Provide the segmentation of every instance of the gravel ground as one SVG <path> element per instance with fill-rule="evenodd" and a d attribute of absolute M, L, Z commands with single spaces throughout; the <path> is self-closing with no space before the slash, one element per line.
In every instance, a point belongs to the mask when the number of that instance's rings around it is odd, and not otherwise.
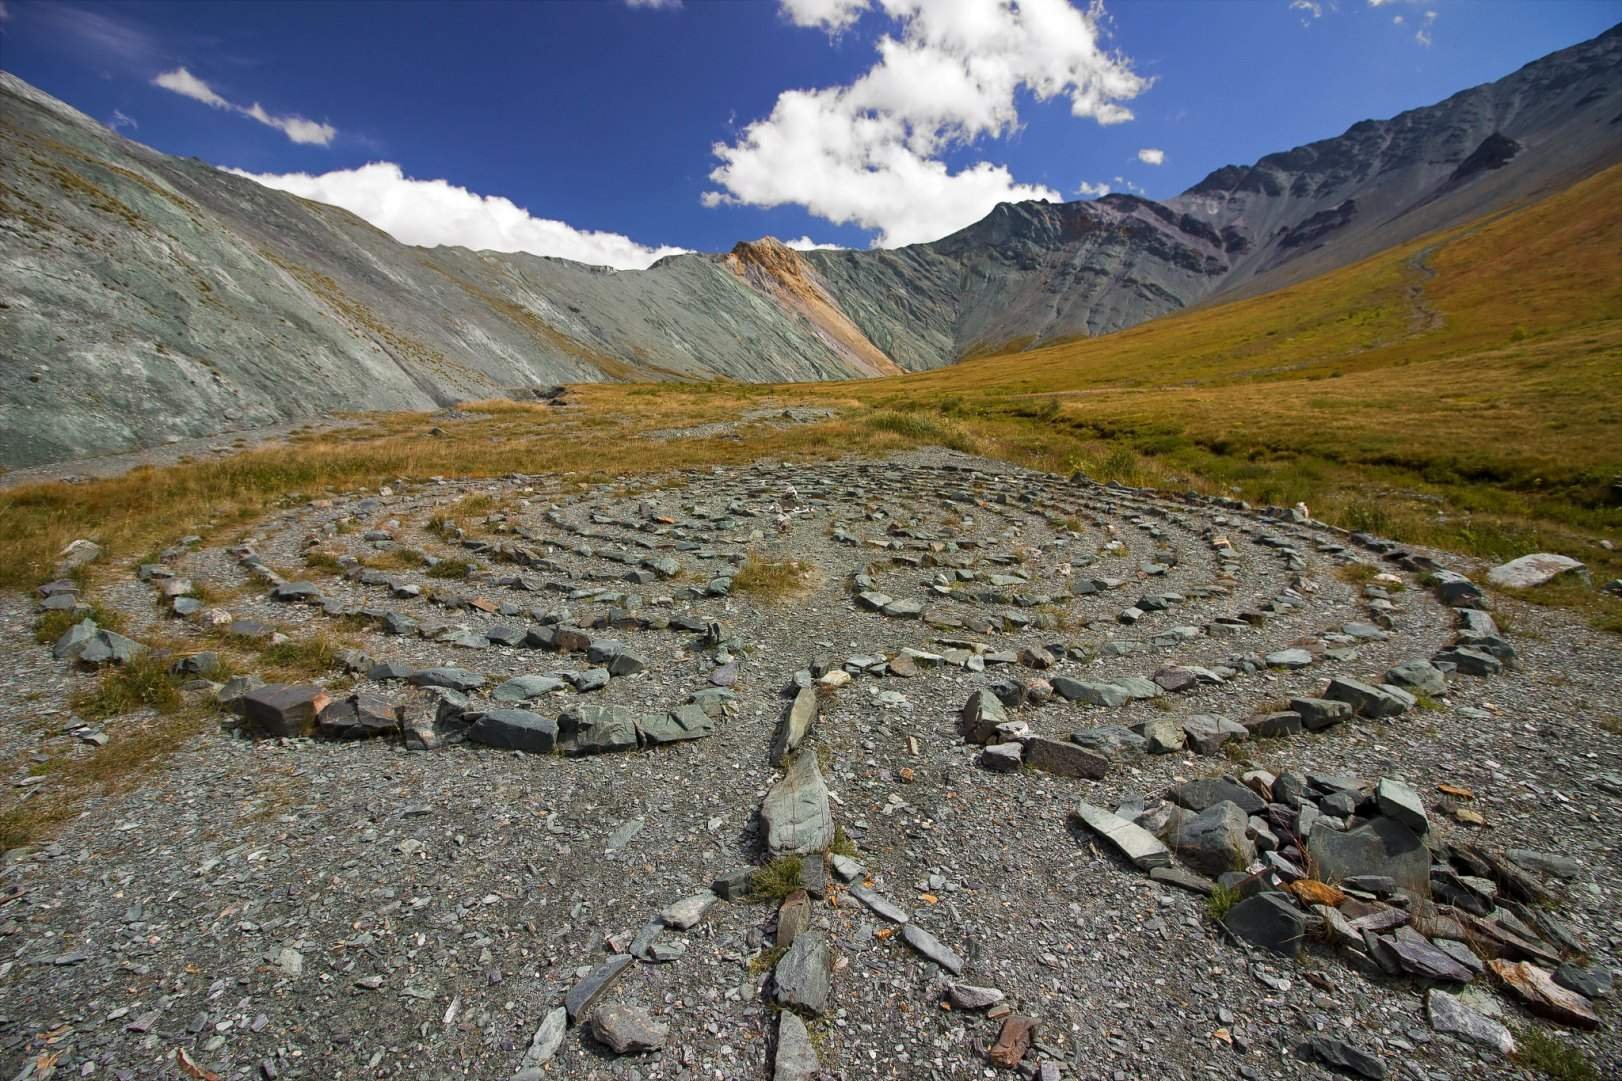
<path fill-rule="evenodd" d="M 1372 1051 L 1394 1078 L 1535 1077 L 1515 1063 L 1431 1030 L 1419 981 L 1364 975 L 1316 944 L 1293 960 L 1251 951 L 1222 936 L 1197 895 L 1148 879 L 1075 824 L 1077 800 L 1108 807 L 1239 765 L 1186 752 L 1118 761 L 1104 780 L 983 769 L 957 733 L 956 715 L 971 692 L 1006 676 L 1119 680 L 1178 664 L 1234 669 L 1224 682 L 1114 708 L 1054 702 L 1009 711 L 1042 736 L 1211 712 L 1238 720 L 1343 675 L 1366 680 L 1451 643 L 1456 620 L 1407 569 L 1387 611 L 1337 568 L 1377 558 L 1327 530 L 1229 508 L 1079 484 L 942 451 L 817 467 L 765 463 L 575 492 L 544 478 L 435 483 L 319 501 L 261 522 L 247 542 L 262 564 L 314 583 L 333 610 L 377 609 L 471 633 L 553 617 L 583 626 L 612 610 L 719 622 L 731 648 L 678 629 L 591 630 L 624 642 L 645 667 L 586 695 L 565 688 L 528 706 L 549 717 L 578 702 L 669 710 L 712 683 L 719 647 L 739 661 L 735 709 L 709 738 L 630 753 L 561 758 L 462 744 L 416 753 L 395 740 L 248 740 L 227 716 L 128 792 L 89 799 L 53 842 L 7 854 L 0 878 L 0 1056 L 15 1075 L 161 1078 L 217 1075 L 223 1078 L 510 1078 L 533 1034 L 584 971 L 602 962 L 662 909 L 739 867 L 763 862 L 757 806 L 779 774 L 768 752 L 796 673 L 814 664 L 985 644 L 985 672 L 943 663 L 905 679 L 864 673 L 826 695 L 809 742 L 824 764 L 834 819 L 855 843 L 870 884 L 966 961 L 961 982 L 1003 990 L 1006 1005 L 1038 1022 L 1025 1074 L 1043 1063 L 1063 1078 L 1331 1077 L 1293 1051 L 1318 1034 Z M 1495 846 L 1537 848 L 1581 861 L 1557 908 L 1594 963 L 1617 967 L 1622 801 L 1597 780 L 1622 766 L 1614 730 L 1622 705 L 1618 646 L 1562 613 L 1501 600 L 1519 664 L 1496 678 L 1456 675 L 1431 709 L 1240 746 L 1236 756 L 1270 769 L 1403 777 L 1428 798 L 1435 831 Z M 774 906 L 718 902 L 694 928 L 664 933 L 687 950 L 673 963 L 634 963 L 605 995 L 670 1027 L 662 1051 L 621 1056 L 572 1029 L 540 1076 L 567 1078 L 770 1078 L 778 1028 L 769 977 Z M 828 1078 L 987 1078 L 998 1020 L 942 1004 L 952 978 L 848 893 L 835 888 L 810 919 L 833 940 L 832 999 L 810 1036 Z M 584 657 L 378 633 L 312 605 L 279 603 L 238 553 L 204 544 L 169 561 L 238 618 L 273 623 L 293 639 L 338 635 L 378 661 L 457 666 L 489 677 L 473 708 L 504 678 L 590 667 Z M 69 692 L 90 682 L 32 643 L 33 599 L 0 597 L 0 627 L 15 649 L 0 683 L 0 739 L 19 780 L 60 758 L 104 753 L 66 734 Z M 378 586 L 303 567 L 309 546 L 371 561 L 394 548 L 477 563 L 469 581 L 437 579 L 407 559 Z M 200 623 L 159 616 L 152 585 L 127 574 L 95 597 L 126 612 L 132 637 L 212 644 Z M 709 595 L 752 552 L 813 567 L 809 588 L 775 603 L 740 590 Z M 1501 1000 L 1508 1024 L 1552 1033 L 1617 1077 L 1622 1060 L 1607 999 L 1597 1031 L 1568 1032 Z M 854 574 L 891 599 L 923 601 L 930 621 L 995 622 L 993 630 L 954 629 L 865 609 L 851 594 Z M 469 494 L 491 494 L 498 505 L 457 517 L 466 536 L 506 546 L 474 552 L 428 519 Z M 1436 784 L 1468 785 L 1487 826 L 1470 828 L 1439 813 Z M 892 559 L 961 560 L 976 576 L 938 597 L 928 587 L 944 569 Z M 1244 671 L 1238 660 L 1302 644 L 1309 667 Z M 1062 645 L 1053 670 L 998 663 L 997 651 Z M 1116 615 L 1147 593 L 1182 596 L 1128 627 Z M 674 580 L 624 581 L 644 557 L 678 561 Z M 339 678 L 325 683 L 402 702 L 403 684 Z M 506 616 L 429 600 L 433 591 L 508 606 Z M 150 721 L 137 714 L 101 725 L 114 744 Z M 1204 628 L 1243 612 L 1267 617 L 1219 638 Z M 1385 637 L 1355 639 L 1343 630 L 1388 614 Z M 1067 584 L 1096 578 L 1109 588 L 1072 597 Z M 7 804 L 51 785 L 8 788 Z M 534 590 L 497 584 L 520 573 Z"/>

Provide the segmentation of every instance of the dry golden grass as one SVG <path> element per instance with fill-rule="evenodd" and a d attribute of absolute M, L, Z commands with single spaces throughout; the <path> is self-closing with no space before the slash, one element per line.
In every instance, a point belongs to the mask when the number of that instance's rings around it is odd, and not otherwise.
<path fill-rule="evenodd" d="M 815 584 L 816 570 L 812 564 L 794 560 L 775 560 L 752 550 L 733 579 L 732 590 L 736 593 L 749 594 L 769 601 L 779 601 L 804 592 Z"/>

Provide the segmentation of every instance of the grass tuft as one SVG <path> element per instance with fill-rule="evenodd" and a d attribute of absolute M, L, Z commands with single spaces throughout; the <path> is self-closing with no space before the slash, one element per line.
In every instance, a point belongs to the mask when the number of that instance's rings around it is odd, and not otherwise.
<path fill-rule="evenodd" d="M 732 589 L 737 592 L 748 593 L 770 600 L 779 600 L 803 591 L 811 586 L 816 570 L 811 564 L 795 560 L 772 560 L 752 550 L 732 581 Z"/>
<path fill-rule="evenodd" d="M 758 901 L 768 901 L 779 903 L 800 887 L 803 864 L 802 857 L 796 855 L 778 856 L 754 873 L 751 883 L 751 897 Z"/>
<path fill-rule="evenodd" d="M 35 641 L 44 644 L 53 644 L 70 628 L 88 618 L 92 618 L 101 629 L 120 631 L 124 625 L 123 614 L 106 608 L 95 602 L 90 602 L 88 609 L 82 612 L 52 611 L 42 614 L 35 627 Z"/>
<path fill-rule="evenodd" d="M 859 852 L 854 842 L 848 835 L 842 825 L 837 825 L 835 831 L 834 837 L 829 847 L 829 853 L 854 859 L 859 857 Z"/>
<path fill-rule="evenodd" d="M 101 674 L 95 687 L 77 693 L 71 700 L 74 711 L 89 719 L 101 719 L 131 713 L 142 708 L 151 708 L 161 714 L 172 714 L 179 710 L 183 700 L 176 681 L 168 672 L 169 657 L 149 648 L 138 654 L 127 664 L 107 667 Z"/>
<path fill-rule="evenodd" d="M 1215 922 L 1220 922 L 1229 910 L 1241 900 L 1241 895 L 1238 889 L 1217 884 L 1214 888 L 1212 893 L 1207 897 L 1205 907 L 1207 917 Z"/>
<path fill-rule="evenodd" d="M 474 567 L 468 561 L 457 559 L 443 559 L 436 563 L 425 572 L 428 577 L 440 579 L 465 579 Z"/>
<path fill-rule="evenodd" d="M 292 682 L 314 678 L 338 668 L 338 654 L 345 647 L 323 633 L 266 646 L 259 654 L 259 662 L 265 667 L 264 678 L 271 681 Z"/>
<path fill-rule="evenodd" d="M 1514 1057 L 1518 1063 L 1556 1081 L 1598 1081 L 1600 1076 L 1591 1062 L 1583 1052 L 1566 1041 L 1539 1028 L 1529 1026 L 1514 1033 L 1518 1047 Z"/>

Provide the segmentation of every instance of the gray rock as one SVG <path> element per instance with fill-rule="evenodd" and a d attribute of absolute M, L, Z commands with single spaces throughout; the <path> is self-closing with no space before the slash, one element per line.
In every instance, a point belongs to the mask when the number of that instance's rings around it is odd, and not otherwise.
<path fill-rule="evenodd" d="M 780 762 L 784 756 L 797 750 L 814 725 L 819 712 L 818 695 L 812 687 L 805 687 L 798 691 L 780 724 L 772 746 L 771 761 Z"/>
<path fill-rule="evenodd" d="M 1195 779 L 1175 786 L 1168 793 L 1170 799 L 1179 805 L 1193 811 L 1199 812 L 1223 802 L 1235 803 L 1246 816 L 1261 814 L 1266 806 L 1265 801 L 1250 788 L 1229 777 Z"/>
<path fill-rule="evenodd" d="M 1007 722 L 1008 718 L 1004 705 L 991 689 L 983 689 L 973 692 L 960 712 L 957 731 L 968 743 L 985 744 L 995 736 L 997 727 Z"/>
<path fill-rule="evenodd" d="M 80 654 L 97 635 L 99 628 L 92 618 L 87 618 L 70 627 L 58 638 L 53 646 L 53 656 L 60 660 L 77 660 Z"/>
<path fill-rule="evenodd" d="M 1424 659 L 1415 659 L 1398 664 L 1387 671 L 1384 678 L 1385 682 L 1432 696 L 1445 694 L 1447 686 L 1445 674 Z"/>
<path fill-rule="evenodd" d="M 857 881 L 852 881 L 849 886 L 849 894 L 880 917 L 895 923 L 904 925 L 910 921 L 908 915 L 891 901 Z"/>
<path fill-rule="evenodd" d="M 959 955 L 915 923 L 909 922 L 902 926 L 901 934 L 903 939 L 923 956 L 955 975 L 961 975 L 965 962 Z"/>
<path fill-rule="evenodd" d="M 1176 720 L 1170 717 L 1158 717 L 1145 722 L 1140 728 L 1147 745 L 1146 749 L 1149 754 L 1169 754 L 1181 751 L 1185 745 L 1187 737 L 1184 727 Z"/>
<path fill-rule="evenodd" d="M 791 1010 L 781 1010 L 779 1014 L 777 1044 L 773 1065 L 772 1081 L 817 1081 L 821 1073 L 819 1061 L 804 1022 Z"/>
<path fill-rule="evenodd" d="M 414 686 L 441 687 L 465 693 L 477 690 L 484 686 L 485 678 L 480 674 L 457 668 L 447 667 L 437 667 L 412 672 L 407 678 L 407 682 Z"/>
<path fill-rule="evenodd" d="M 638 744 L 635 719 L 630 710 L 621 706 L 601 706 L 593 704 L 578 704 L 566 709 L 558 719 L 558 745 L 566 754 L 573 756 L 634 750 Z"/>
<path fill-rule="evenodd" d="M 1489 583 L 1502 588 L 1526 589 L 1544 584 L 1559 576 L 1570 573 L 1586 573 L 1585 565 L 1579 561 L 1566 556 L 1552 553 L 1536 553 L 1523 556 L 1492 568 L 1487 575 Z"/>
<path fill-rule="evenodd" d="M 565 682 L 558 677 L 547 675 L 523 675 L 514 677 L 499 685 L 491 692 L 491 696 L 498 701 L 512 703 L 526 702 L 562 688 Z"/>
<path fill-rule="evenodd" d="M 948 990 L 948 998 L 954 1008 L 965 1010 L 985 1010 L 1002 1002 L 1005 997 L 1004 992 L 995 988 L 970 985 L 958 983 L 950 986 Z"/>
<path fill-rule="evenodd" d="M 979 758 L 980 765 L 986 769 L 998 772 L 1012 772 L 1020 769 L 1024 762 L 1024 745 L 1018 742 L 996 743 L 985 747 Z"/>
<path fill-rule="evenodd" d="M 1422 898 L 1430 895 L 1430 855 L 1422 840 L 1409 828 L 1390 818 L 1380 817 L 1348 831 L 1337 831 L 1320 822 L 1313 829 L 1307 841 L 1308 852 L 1323 880 L 1334 885 L 1354 876 L 1373 875 L 1387 876 L 1400 888 Z"/>
<path fill-rule="evenodd" d="M 661 714 L 645 714 L 636 719 L 636 729 L 643 743 L 650 746 L 703 738 L 713 734 L 716 720 L 701 707 L 695 704 L 687 704 Z"/>
<path fill-rule="evenodd" d="M 1417 834 L 1425 834 L 1429 828 L 1428 818 L 1421 798 L 1413 788 L 1402 781 L 1392 778 L 1382 778 L 1377 785 L 1375 797 L 1381 813 L 1401 823 Z"/>
<path fill-rule="evenodd" d="M 1279 954 L 1293 957 L 1299 952 L 1305 935 L 1306 916 L 1281 893 L 1269 890 L 1255 894 L 1233 905 L 1222 917 L 1222 923 L 1230 932 L 1250 943 Z"/>
<path fill-rule="evenodd" d="M 1149 877 L 1153 880 L 1204 896 L 1209 896 L 1214 892 L 1215 883 L 1210 879 L 1182 868 L 1173 866 L 1154 867 L 1149 870 Z"/>
<path fill-rule="evenodd" d="M 1320 1036 L 1310 1038 L 1297 1048 L 1297 1056 L 1305 1061 L 1317 1062 L 1343 1072 L 1372 1081 L 1383 1081 L 1388 1076 L 1385 1066 L 1377 1057 L 1345 1041 Z"/>
<path fill-rule="evenodd" d="M 145 647 L 128 637 L 106 629 L 99 629 L 82 647 L 78 648 L 76 656 L 80 664 L 93 667 L 105 665 L 123 665 L 134 659 Z"/>
<path fill-rule="evenodd" d="M 1370 718 L 1382 718 L 1398 716 L 1415 704 L 1413 699 L 1395 688 L 1377 687 L 1349 678 L 1337 677 L 1330 680 L 1323 697 L 1348 703 L 1357 715 Z"/>
<path fill-rule="evenodd" d="M 1309 667 L 1313 662 L 1313 656 L 1308 650 L 1299 648 L 1290 648 L 1268 654 L 1264 659 L 1269 667 L 1283 668 L 1291 670 Z"/>
<path fill-rule="evenodd" d="M 819 931 L 809 931 L 796 938 L 794 943 L 778 962 L 774 972 L 773 998 L 780 1006 L 820 1016 L 827 1008 L 830 991 L 832 968 L 831 952 L 825 935 Z"/>
<path fill-rule="evenodd" d="M 330 700 L 322 688 L 312 685 L 293 685 L 269 684 L 248 691 L 236 700 L 234 707 L 244 723 L 244 728 L 251 734 L 269 738 L 308 736 L 314 734 L 319 714 Z"/>
<path fill-rule="evenodd" d="M 560 1046 L 567 1028 L 568 1014 L 564 1007 L 556 1007 L 547 1013 L 531 1039 L 512 1081 L 540 1081 L 544 1076 L 543 1067 L 552 1060 Z"/>
<path fill-rule="evenodd" d="M 747 866 L 737 868 L 717 878 L 712 884 L 712 892 L 724 900 L 733 901 L 745 898 L 752 892 L 755 869 Z"/>
<path fill-rule="evenodd" d="M 616 979 L 634 962 L 630 954 L 619 954 L 610 957 L 574 984 L 566 995 L 564 1005 L 569 1019 L 578 1023 Z"/>
<path fill-rule="evenodd" d="M 1071 740 L 1079 745 L 1117 760 L 1143 753 L 1147 746 L 1147 739 L 1123 725 L 1107 725 L 1072 733 Z"/>
<path fill-rule="evenodd" d="M 1083 802 L 1077 805 L 1076 815 L 1085 826 L 1108 842 L 1113 848 L 1141 870 L 1170 866 L 1172 856 L 1166 846 L 1145 829 L 1102 808 Z"/>
<path fill-rule="evenodd" d="M 1246 867 L 1256 856 L 1256 846 L 1248 835 L 1249 818 L 1239 805 L 1228 800 L 1210 806 L 1196 815 L 1179 823 L 1171 834 L 1170 848 L 1188 865 L 1198 871 L 1214 875 Z"/>
<path fill-rule="evenodd" d="M 829 861 L 835 873 L 842 881 L 851 882 L 861 877 L 864 873 L 864 869 L 860 863 L 850 857 L 835 853 L 830 855 Z"/>
<path fill-rule="evenodd" d="M 1025 764 L 1032 768 L 1062 776 L 1099 780 L 1108 774 L 1110 761 L 1104 756 L 1073 743 L 1039 737 L 1030 740 L 1025 747 Z"/>
<path fill-rule="evenodd" d="M 397 734 L 400 730 L 401 709 L 393 704 L 369 695 L 354 695 L 348 698 L 331 702 L 318 713 L 317 728 L 322 735 L 343 739 L 364 738 Z"/>
<path fill-rule="evenodd" d="M 1231 740 L 1248 738 L 1248 730 L 1241 725 L 1221 716 L 1206 714 L 1199 714 L 1185 720 L 1183 724 L 1188 746 L 1201 755 L 1218 754 L 1222 746 Z"/>
<path fill-rule="evenodd" d="M 1504 663 L 1497 654 L 1485 648 L 1479 648 L 1469 645 L 1457 645 L 1437 653 L 1434 659 L 1437 663 L 1444 663 L 1452 666 L 1456 671 L 1466 675 L 1479 676 L 1489 676 L 1501 673 Z"/>
<path fill-rule="evenodd" d="M 655 1023 L 646 1011 L 621 1003 L 610 1003 L 593 1009 L 586 1023 L 586 1029 L 593 1038 L 611 1049 L 617 1054 L 634 1054 L 656 1051 L 663 1046 L 669 1034 L 668 1026 Z"/>
<path fill-rule="evenodd" d="M 1340 700 L 1306 697 L 1297 697 L 1289 699 L 1289 709 L 1300 717 L 1302 725 L 1307 731 L 1318 731 L 1350 719 L 1353 714 L 1353 707 L 1348 703 Z"/>
<path fill-rule="evenodd" d="M 1129 699 L 1129 694 L 1116 684 L 1082 681 L 1063 676 L 1055 676 L 1050 682 L 1055 693 L 1066 700 L 1085 704 L 1112 707 L 1123 706 Z"/>
<path fill-rule="evenodd" d="M 696 925 L 716 902 L 717 898 L 712 891 L 685 898 L 666 907 L 659 915 L 659 919 L 665 926 L 678 930 L 686 930 Z"/>
<path fill-rule="evenodd" d="M 1457 996 L 1432 987 L 1426 994 L 1426 1009 L 1427 1017 L 1434 1030 L 1489 1049 L 1506 1056 L 1513 1053 L 1516 1046 L 1513 1036 L 1503 1025 L 1468 1006 Z"/>
<path fill-rule="evenodd" d="M 1572 962 L 1565 962 L 1555 969 L 1552 979 L 1560 986 L 1590 999 L 1607 998 L 1613 989 L 1613 975 L 1609 970 L 1598 965 L 1584 967 Z"/>
<path fill-rule="evenodd" d="M 466 733 L 468 739 L 488 746 L 540 754 L 550 754 L 558 747 L 558 721 L 526 710 L 512 709 L 498 709 L 481 714 Z"/>
<path fill-rule="evenodd" d="M 1397 927 L 1390 936 L 1381 936 L 1378 941 L 1395 961 L 1403 972 L 1428 980 L 1468 984 L 1474 975 L 1471 969 L 1431 943 L 1423 936 L 1409 927 Z"/>
<path fill-rule="evenodd" d="M 760 810 L 768 850 L 771 855 L 821 853 L 832 843 L 834 831 L 827 790 L 813 754 L 801 753 L 794 757 L 783 776 L 768 791 Z"/>
<path fill-rule="evenodd" d="M 1303 721 L 1299 714 L 1289 710 L 1265 713 L 1248 717 L 1241 722 L 1253 738 L 1280 738 L 1296 735 L 1304 729 Z"/>

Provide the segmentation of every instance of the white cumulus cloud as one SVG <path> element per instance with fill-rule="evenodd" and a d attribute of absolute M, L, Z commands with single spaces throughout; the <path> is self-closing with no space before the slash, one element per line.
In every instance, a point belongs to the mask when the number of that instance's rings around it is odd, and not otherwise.
<path fill-rule="evenodd" d="M 1082 181 L 1076 190 L 1076 194 L 1088 198 L 1097 198 L 1109 194 L 1112 189 L 1110 184 L 1101 182 L 1097 183 Z"/>
<path fill-rule="evenodd" d="M 1145 164 L 1156 166 L 1162 165 L 1165 160 L 1165 153 L 1163 149 L 1155 148 L 1143 148 L 1136 153 L 1139 161 Z"/>
<path fill-rule="evenodd" d="M 869 6 L 869 0 L 781 0 L 780 6 L 785 16 L 796 25 L 806 27 L 820 27 L 833 34 L 855 23 Z"/>
<path fill-rule="evenodd" d="M 233 169 L 229 171 L 275 189 L 346 209 L 405 243 L 422 246 L 450 245 L 501 252 L 522 252 L 623 269 L 645 268 L 660 258 L 686 251 L 672 246 L 646 247 L 620 234 L 580 230 L 560 221 L 537 218 L 505 197 L 480 195 L 444 180 L 422 180 L 406 177 L 397 163 L 375 161 L 361 167 L 324 173 L 256 174 Z"/>
<path fill-rule="evenodd" d="M 204 81 L 182 66 L 159 74 L 151 81 L 157 86 L 216 108 L 230 110 L 281 131 L 292 141 L 299 144 L 328 146 L 337 135 L 336 129 L 328 124 L 309 120 L 299 115 L 277 116 L 269 113 L 257 102 L 247 106 L 236 104 L 223 97 Z"/>
<path fill-rule="evenodd" d="M 807 235 L 803 235 L 799 238 L 782 242 L 785 246 L 798 251 L 827 250 L 846 250 L 843 246 L 836 244 L 816 242 Z"/>
<path fill-rule="evenodd" d="M 1311 21 L 1321 18 L 1323 14 L 1323 5 L 1317 0 L 1291 0 L 1289 6 L 1291 10 L 1300 12 L 1303 25 L 1310 25 Z"/>
<path fill-rule="evenodd" d="M 626 6 L 635 9 L 651 9 L 674 10 L 682 7 L 682 0 L 625 0 Z"/>
<path fill-rule="evenodd" d="M 139 125 L 136 120 L 115 108 L 107 126 L 115 131 L 125 128 L 133 130 L 138 129 Z"/>
<path fill-rule="evenodd" d="M 1080 9 L 1063 0 L 781 0 L 784 15 L 796 24 L 837 30 L 871 9 L 891 22 L 891 30 L 876 41 L 877 60 L 868 71 L 847 85 L 783 91 L 769 115 L 747 125 L 731 143 L 715 143 L 714 189 L 703 194 L 704 205 L 800 206 L 827 220 L 878 231 L 877 244 L 895 246 L 935 239 L 980 219 L 999 202 L 1062 197 L 1047 185 L 1018 182 L 1006 166 L 983 160 L 952 170 L 943 158 L 948 150 L 1013 133 L 1020 126 L 1016 97 L 1022 90 L 1038 101 L 1067 98 L 1073 116 L 1112 125 L 1133 117 L 1123 104 L 1150 86 L 1125 57 L 1107 51 L 1100 42 L 1101 6 Z"/>

